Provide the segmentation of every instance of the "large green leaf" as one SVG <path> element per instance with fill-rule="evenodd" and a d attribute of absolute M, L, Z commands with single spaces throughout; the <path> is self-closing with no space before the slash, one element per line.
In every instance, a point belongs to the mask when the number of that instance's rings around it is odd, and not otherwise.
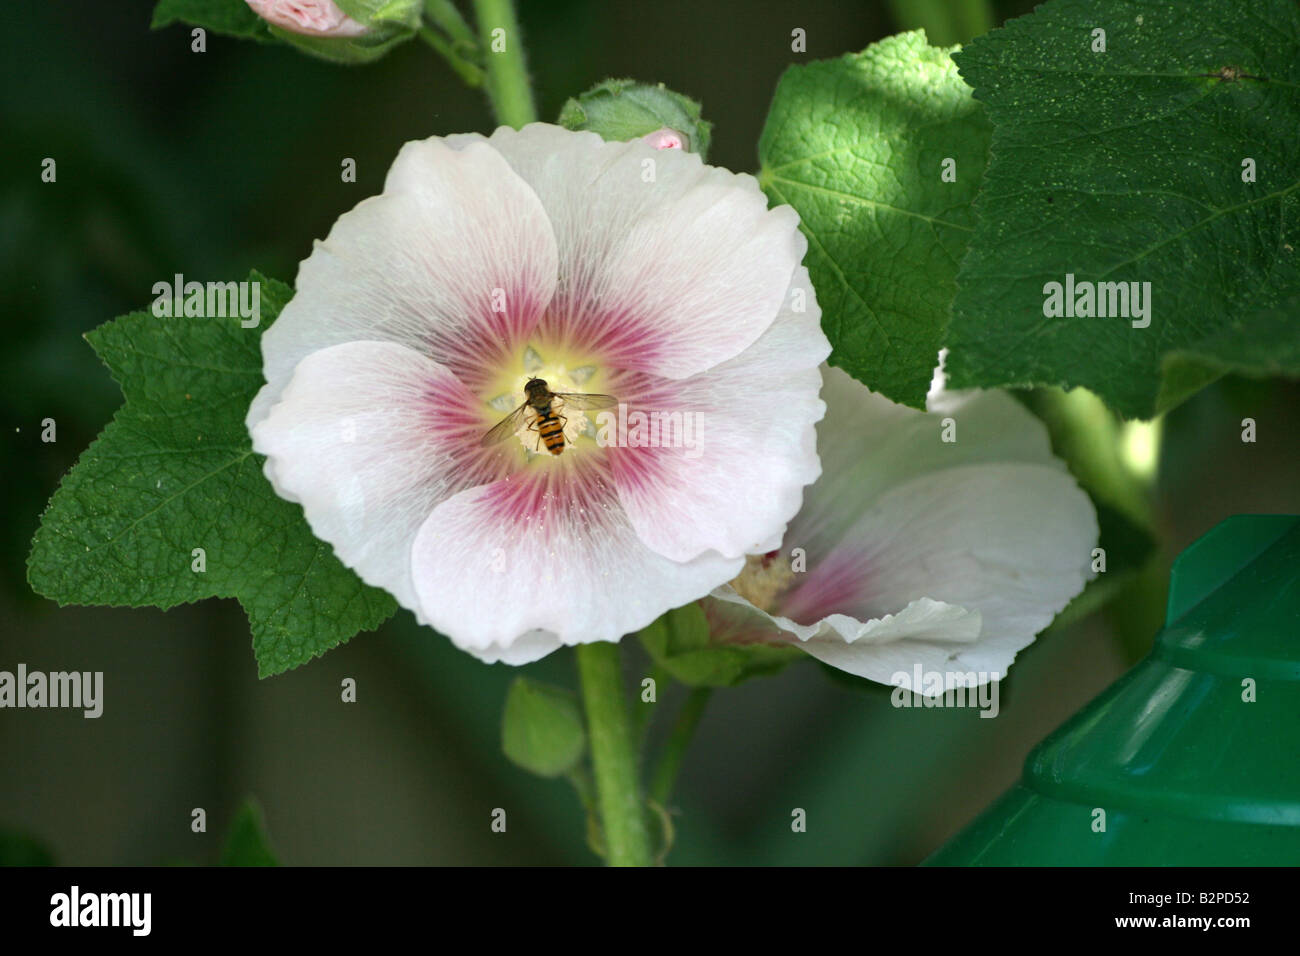
<path fill-rule="evenodd" d="M 958 278 L 947 364 L 953 386 L 1086 385 L 1125 417 L 1146 417 L 1168 407 L 1226 370 L 1255 374 L 1300 373 L 1300 336 L 1296 332 L 1300 234 L 1300 15 L 1294 0 L 1171 0 L 1147 3 L 1107 0 L 1055 0 L 968 45 L 953 58 L 995 124 L 990 163 L 976 208 L 979 222 Z M 1046 315 L 1046 285 L 1070 274 L 1078 283 L 1150 283 L 1149 326 L 1136 316 L 1060 317 Z M 1255 182 L 1243 181 L 1245 160 L 1254 161 Z M 1096 30 L 1105 30 L 1105 52 L 1094 51 Z"/>
<path fill-rule="evenodd" d="M 789 68 L 780 80 L 760 143 L 760 183 L 773 203 L 788 203 L 798 211 L 810 246 L 806 260 L 823 314 L 823 326 L 834 348 L 829 361 L 891 399 L 922 409 L 947 324 L 957 269 L 974 225 L 970 204 L 979 186 L 989 140 L 990 126 L 954 68 L 948 51 L 928 46 L 921 30 L 880 41 L 861 53 Z M 945 160 L 951 160 L 952 181 L 944 181 Z"/>
<path fill-rule="evenodd" d="M 363 630 L 374 629 L 395 611 L 395 602 L 385 593 L 365 585 L 335 557 L 330 546 L 313 537 L 299 506 L 276 496 L 251 445 L 243 419 L 263 380 L 259 338 L 293 293 L 287 285 L 252 273 L 249 281 L 260 283 L 261 322 L 245 329 L 238 318 L 159 318 L 146 310 L 123 316 L 89 333 L 87 339 L 120 384 L 127 402 L 61 483 L 41 521 L 28 562 L 28 579 L 36 591 L 63 604 L 170 607 L 210 597 L 236 597 L 248 614 L 260 675 L 267 676 L 298 666 Z"/>

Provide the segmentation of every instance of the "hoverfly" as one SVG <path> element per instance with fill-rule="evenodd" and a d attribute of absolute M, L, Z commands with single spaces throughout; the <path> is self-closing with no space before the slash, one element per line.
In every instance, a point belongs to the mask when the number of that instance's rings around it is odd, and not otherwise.
<path fill-rule="evenodd" d="M 539 432 L 539 444 L 544 442 L 548 451 L 557 456 L 565 449 L 564 429 L 567 419 L 552 407 L 558 399 L 562 407 L 583 410 L 605 409 L 617 405 L 618 399 L 607 394 L 551 392 L 545 380 L 533 377 L 524 385 L 525 401 L 487 432 L 480 441 L 482 446 L 493 445 L 516 433 L 530 408 L 535 416 L 528 429 Z"/>

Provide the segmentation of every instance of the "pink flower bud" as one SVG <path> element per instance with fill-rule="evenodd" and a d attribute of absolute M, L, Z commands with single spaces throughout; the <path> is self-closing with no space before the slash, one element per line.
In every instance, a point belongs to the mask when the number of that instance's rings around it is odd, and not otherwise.
<path fill-rule="evenodd" d="M 368 33 L 368 28 L 344 13 L 333 0 L 246 0 L 251 9 L 266 21 L 283 29 L 306 36 L 321 37 L 355 37 Z"/>
<path fill-rule="evenodd" d="M 685 149 L 684 135 L 676 131 L 665 127 L 642 137 L 642 140 L 657 149 Z"/>

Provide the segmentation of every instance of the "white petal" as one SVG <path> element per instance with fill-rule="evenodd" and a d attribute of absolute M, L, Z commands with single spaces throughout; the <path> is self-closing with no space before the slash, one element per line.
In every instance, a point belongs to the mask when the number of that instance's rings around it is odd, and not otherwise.
<path fill-rule="evenodd" d="M 817 635 L 797 645 L 818 660 L 860 677 L 883 683 L 891 683 L 892 676 L 901 671 L 910 674 L 918 664 L 923 671 L 941 672 L 954 670 L 953 659 L 975 648 L 983 622 L 978 611 L 925 598 L 907 604 L 896 614 L 863 622 L 841 615 L 834 615 L 827 619 Z M 998 671 L 999 676 L 1005 675 L 1005 668 Z"/>
<path fill-rule="evenodd" d="M 465 648 L 469 653 L 486 663 L 502 663 L 514 666 L 521 666 L 535 661 L 565 646 L 556 635 L 548 631 L 534 630 L 521 635 L 511 644 L 504 646 L 493 644 L 483 648 Z"/>
<path fill-rule="evenodd" d="M 266 455 L 278 494 L 301 503 L 314 535 L 332 544 L 338 556 L 366 582 L 389 590 L 404 607 L 414 608 L 417 602 L 410 578 L 410 549 L 417 533 L 437 503 L 456 491 L 492 477 L 473 457 L 483 428 L 476 402 L 446 368 L 403 346 L 382 342 L 351 342 L 311 353 L 302 360 L 268 416 L 252 428 L 254 450 Z"/>
<path fill-rule="evenodd" d="M 791 289 L 800 291 L 805 312 L 784 308 L 759 341 L 735 358 L 692 379 L 649 387 L 638 402 L 644 408 L 690 414 L 692 446 L 612 450 L 610 456 L 615 483 L 632 524 L 641 540 L 659 553 L 676 560 L 688 560 L 710 549 L 732 557 L 774 549 L 800 505 L 804 488 L 819 475 L 815 426 L 826 408 L 818 396 L 821 386 L 819 364 L 831 349 L 820 327 L 820 315 L 805 268 L 798 268 Z"/>
<path fill-rule="evenodd" d="M 611 488 L 600 480 L 568 475 L 569 485 L 551 492 L 535 473 L 463 491 L 437 506 L 417 536 L 412 551 L 412 571 L 419 602 L 417 617 L 445 634 L 465 650 L 509 660 L 502 652 L 523 639 L 528 658 L 542 645 L 536 631 L 548 631 L 563 645 L 618 639 L 645 626 L 666 611 L 700 597 L 737 574 L 743 562 L 709 555 L 687 563 L 673 562 L 647 549 L 634 534 Z"/>
<path fill-rule="evenodd" d="M 302 357 L 319 349 L 349 341 L 378 340 L 402 344 L 447 366 L 464 380 L 483 370 L 515 339 L 532 329 L 554 291 L 557 274 L 556 242 L 538 197 L 495 150 L 482 143 L 464 143 L 456 150 L 436 139 L 406 143 L 390 171 L 383 195 L 366 200 L 337 220 L 329 235 L 300 266 L 294 297 L 262 339 L 264 370 L 270 387 L 259 394 L 247 418 L 250 427 L 266 414 Z M 496 289 L 504 296 L 505 312 L 493 310 Z"/>
<path fill-rule="evenodd" d="M 822 476 L 805 494 L 803 510 L 791 525 L 789 539 L 794 545 L 823 550 L 842 537 L 842 530 L 887 490 L 911 478 L 941 469 L 983 462 L 1026 462 L 1064 470 L 1064 465 L 1052 455 L 1049 436 L 1043 423 L 1008 394 L 1000 391 L 935 392 L 930 396 L 935 412 L 925 413 L 897 404 L 875 394 L 839 369 L 827 368 L 822 393 L 828 409 L 818 429 Z M 952 417 L 957 441 L 943 442 L 944 418 Z"/>
<path fill-rule="evenodd" d="M 989 636 L 1007 633 L 1022 636 L 1026 645 L 1084 585 L 1098 531 L 1095 513 L 1090 500 L 1066 471 L 1041 465 L 981 464 L 943 470 L 909 481 L 886 494 L 845 537 L 847 541 L 866 541 L 873 572 L 866 599 L 870 604 L 899 606 L 923 596 L 980 610 Z"/>
<path fill-rule="evenodd" d="M 842 541 L 828 553 L 809 553 L 808 579 L 799 586 L 816 590 L 819 564 L 846 566 L 846 553 L 861 562 L 847 565 L 864 569 L 852 592 L 819 609 L 816 598 L 796 590 L 784 596 L 781 609 L 813 628 L 809 613 L 820 614 L 840 637 L 851 637 L 855 621 L 869 621 L 927 599 L 979 614 L 979 640 L 952 649 L 936 648 L 927 633 L 893 634 L 896 644 L 880 657 L 861 648 L 853 655 L 835 652 L 836 659 L 856 661 L 850 671 L 864 674 L 868 664 L 878 672 L 910 669 L 918 661 L 926 668 L 1006 673 L 1017 652 L 1028 644 L 1081 589 L 1089 577 L 1090 553 L 1098 534 L 1093 505 L 1066 472 L 1049 466 L 1020 464 L 979 464 L 940 470 L 901 484 L 878 498 L 860 519 L 842 532 Z"/>
<path fill-rule="evenodd" d="M 559 337 L 592 345 L 614 364 L 670 378 L 688 377 L 739 354 L 771 324 L 807 247 L 794 210 L 787 206 L 771 209 L 753 177 L 704 165 L 697 155 L 677 150 L 658 150 L 645 142 L 606 142 L 594 133 L 575 133 L 545 124 L 532 124 L 519 131 L 502 126 L 488 140 L 535 190 L 548 212 L 559 249 L 560 286 L 542 328 Z M 460 138 L 456 143 L 470 149 L 474 141 Z"/>
<path fill-rule="evenodd" d="M 864 678 L 887 684 L 899 670 L 911 673 L 916 664 L 933 671 L 951 669 L 952 656 L 973 650 L 983 625 L 978 611 L 924 598 L 909 603 L 897 613 L 863 621 L 841 614 L 832 614 L 818 622 L 804 626 L 784 616 L 768 614 L 737 594 L 730 586 L 722 586 L 703 602 L 715 641 L 743 643 L 789 643 L 830 665 Z"/>

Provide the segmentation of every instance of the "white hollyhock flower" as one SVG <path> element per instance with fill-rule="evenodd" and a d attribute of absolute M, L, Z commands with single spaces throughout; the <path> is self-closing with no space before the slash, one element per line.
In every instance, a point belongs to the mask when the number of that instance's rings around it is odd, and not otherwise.
<path fill-rule="evenodd" d="M 246 419 L 276 492 L 301 503 L 312 530 L 367 582 L 388 590 L 420 619 L 486 661 L 528 662 L 566 644 L 614 640 L 737 576 L 747 553 L 775 548 L 807 485 L 819 475 L 814 426 L 824 412 L 819 365 L 829 351 L 802 258 L 807 245 L 791 207 L 769 209 L 753 178 L 704 165 L 695 154 L 534 123 L 524 128 L 407 143 L 388 174 L 383 192 L 342 216 L 299 269 L 295 296 L 262 339 L 266 383 Z M 605 447 L 596 434 L 634 442 L 645 430 L 597 429 L 598 413 L 569 408 L 562 454 L 549 454 L 526 424 L 500 444 L 483 447 L 484 433 L 523 401 L 528 378 L 542 378 L 552 391 L 613 394 L 621 417 L 653 412 L 691 414 L 692 447 Z"/>
<path fill-rule="evenodd" d="M 951 675 L 952 684 L 970 684 L 967 674 L 1004 676 L 1014 658 L 1086 584 L 1099 529 L 1091 501 L 1051 451 L 1047 431 L 1040 421 L 1004 392 L 945 392 L 938 371 L 924 412 L 897 405 L 875 394 L 839 370 L 827 368 L 823 396 L 829 408 L 820 427 L 823 476 L 806 492 L 803 508 L 790 525 L 781 551 L 751 556 L 743 573 L 703 602 L 716 642 L 793 644 L 829 665 L 887 685 L 898 672 Z"/>

